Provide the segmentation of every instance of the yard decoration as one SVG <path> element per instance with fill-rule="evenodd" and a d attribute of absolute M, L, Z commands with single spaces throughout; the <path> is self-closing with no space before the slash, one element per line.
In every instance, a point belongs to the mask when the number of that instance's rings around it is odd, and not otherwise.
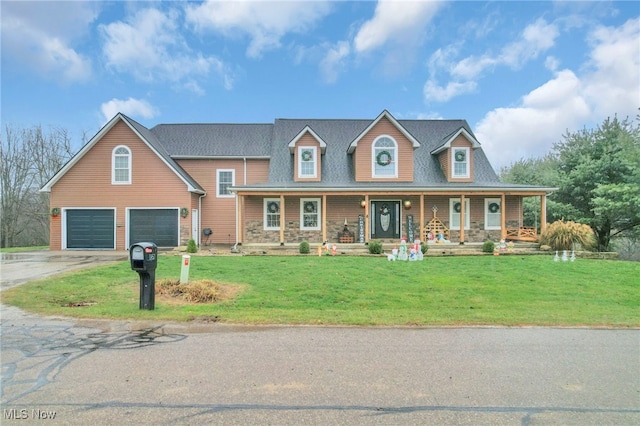
<path fill-rule="evenodd" d="M 417 238 L 414 242 L 414 247 L 416 251 L 416 260 L 421 261 L 423 260 L 424 256 L 421 246 L 421 241 L 418 239 Z"/>
<path fill-rule="evenodd" d="M 398 256 L 398 260 L 403 261 L 404 261 L 408 260 L 407 247 L 406 241 L 403 237 L 403 239 L 401 239 L 400 247 Z"/>

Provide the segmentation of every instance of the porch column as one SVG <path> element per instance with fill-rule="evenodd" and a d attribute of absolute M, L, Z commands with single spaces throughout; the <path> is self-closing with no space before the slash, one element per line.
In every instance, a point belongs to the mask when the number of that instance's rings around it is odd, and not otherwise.
<path fill-rule="evenodd" d="M 366 193 L 365 196 L 365 243 L 369 242 L 370 231 L 369 210 L 369 197 Z"/>
<path fill-rule="evenodd" d="M 243 243 L 244 233 L 245 228 L 243 222 L 244 200 L 244 195 L 237 195 L 237 223 L 236 230 L 237 228 L 236 242 Z"/>
<path fill-rule="evenodd" d="M 322 242 L 327 241 L 327 229 L 326 223 L 327 223 L 326 219 L 327 211 L 327 199 L 326 194 L 323 194 L 322 197 Z"/>
<path fill-rule="evenodd" d="M 465 198 L 464 194 L 461 194 L 460 199 L 461 206 L 460 217 L 460 240 L 459 244 L 464 244 L 464 237 L 465 217 Z"/>
<path fill-rule="evenodd" d="M 422 241 L 424 233 L 424 194 L 420 194 L 420 218 L 419 235 L 419 239 Z"/>
<path fill-rule="evenodd" d="M 506 223 L 506 198 L 504 192 L 501 196 L 501 205 L 500 209 L 501 215 L 501 239 L 507 240 L 506 239 L 507 232 Z"/>
<path fill-rule="evenodd" d="M 543 233 L 546 229 L 547 224 L 546 209 L 546 194 L 542 194 L 541 197 L 541 202 L 540 221 L 541 233 Z"/>
<path fill-rule="evenodd" d="M 284 195 L 281 194 L 280 197 L 280 245 L 284 245 L 284 239 L 285 219 L 285 202 Z"/>

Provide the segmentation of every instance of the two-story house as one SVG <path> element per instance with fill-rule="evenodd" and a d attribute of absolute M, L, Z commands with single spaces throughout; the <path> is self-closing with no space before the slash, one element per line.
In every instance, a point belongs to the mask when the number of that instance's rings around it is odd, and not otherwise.
<path fill-rule="evenodd" d="M 317 242 L 366 243 L 371 240 L 419 239 L 426 241 L 445 240 L 452 243 L 481 242 L 490 239 L 536 240 L 538 230 L 522 226 L 523 197 L 539 197 L 541 225 L 545 225 L 546 196 L 551 188 L 500 183 L 466 120 L 397 120 L 386 110 L 373 119 L 279 119 L 267 124 L 161 124 L 149 129 L 120 113 L 113 118 L 41 189 L 50 193 L 51 219 L 51 249 L 127 249 L 133 242 L 152 241 L 162 248 L 183 245 L 191 238 L 200 243 L 247 244 Z"/>

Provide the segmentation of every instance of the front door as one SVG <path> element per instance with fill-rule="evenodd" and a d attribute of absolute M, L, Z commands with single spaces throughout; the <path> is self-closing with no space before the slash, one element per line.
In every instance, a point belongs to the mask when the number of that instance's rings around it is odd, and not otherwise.
<path fill-rule="evenodd" d="M 371 226 L 372 232 L 371 239 L 399 239 L 400 235 L 400 201 L 373 201 L 371 204 L 371 215 L 372 221 Z"/>

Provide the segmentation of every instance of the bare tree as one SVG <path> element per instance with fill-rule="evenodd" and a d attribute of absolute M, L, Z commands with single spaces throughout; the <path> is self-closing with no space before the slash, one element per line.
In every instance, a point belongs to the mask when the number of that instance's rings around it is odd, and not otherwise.
<path fill-rule="evenodd" d="M 0 161 L 2 168 L 0 175 L 0 189 L 1 227 L 2 237 L 0 242 L 3 247 L 38 245 L 47 245 L 49 236 L 49 226 L 48 195 L 39 192 L 40 188 L 57 172 L 72 155 L 70 139 L 65 129 L 53 129 L 47 134 L 43 133 L 41 125 L 17 131 L 12 126 L 5 126 L 5 137 L 1 140 Z"/>

